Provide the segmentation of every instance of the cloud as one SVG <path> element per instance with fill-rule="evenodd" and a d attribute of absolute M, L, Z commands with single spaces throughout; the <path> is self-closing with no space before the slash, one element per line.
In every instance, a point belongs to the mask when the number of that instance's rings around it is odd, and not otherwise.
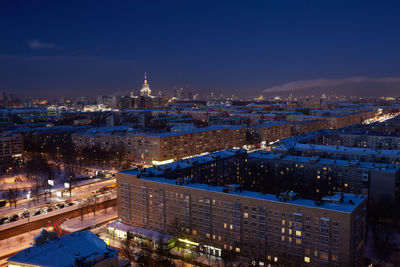
<path fill-rule="evenodd" d="M 270 93 L 295 91 L 309 89 L 328 89 L 334 87 L 342 86 L 347 85 L 352 85 L 366 83 L 371 83 L 383 85 L 391 84 L 400 83 L 400 77 L 393 77 L 375 78 L 359 76 L 360 77 L 355 77 L 332 79 L 327 79 L 323 78 L 310 80 L 306 80 L 296 81 L 268 88 L 262 91 L 265 93 Z"/>
<path fill-rule="evenodd" d="M 51 43 L 47 43 L 41 42 L 38 40 L 32 40 L 31 42 L 30 40 L 28 44 L 30 48 L 35 50 L 40 49 L 45 49 L 45 48 L 49 49 L 56 48 L 56 45 L 55 45 Z"/>

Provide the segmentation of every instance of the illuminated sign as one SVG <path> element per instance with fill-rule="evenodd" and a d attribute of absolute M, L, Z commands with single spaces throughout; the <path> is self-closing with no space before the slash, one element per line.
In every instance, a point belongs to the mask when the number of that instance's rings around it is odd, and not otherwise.
<path fill-rule="evenodd" d="M 184 243 L 192 245 L 199 246 L 199 243 L 194 242 L 187 239 L 184 239 L 178 238 L 179 241 Z"/>
<path fill-rule="evenodd" d="M 175 161 L 173 159 L 169 159 L 167 160 L 161 161 L 157 161 L 153 160 L 152 163 L 154 165 L 161 165 L 171 163 Z"/>

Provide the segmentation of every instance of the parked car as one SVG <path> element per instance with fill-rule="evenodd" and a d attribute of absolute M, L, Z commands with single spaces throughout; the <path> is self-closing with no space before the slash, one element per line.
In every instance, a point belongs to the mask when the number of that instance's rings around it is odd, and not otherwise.
<path fill-rule="evenodd" d="M 41 210 L 38 210 L 34 212 L 33 215 L 33 216 L 37 216 L 37 215 L 41 214 Z"/>
<path fill-rule="evenodd" d="M 14 215 L 9 218 L 10 222 L 13 222 L 18 220 L 19 218 L 20 217 L 16 214 Z"/>

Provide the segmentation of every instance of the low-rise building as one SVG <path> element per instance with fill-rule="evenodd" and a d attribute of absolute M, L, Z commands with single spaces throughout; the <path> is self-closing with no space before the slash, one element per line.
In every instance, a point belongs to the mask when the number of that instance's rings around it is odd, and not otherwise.
<path fill-rule="evenodd" d="M 82 266 L 105 267 L 118 267 L 118 251 L 108 246 L 104 241 L 88 230 L 74 233 L 67 234 L 58 238 L 56 233 L 47 231 L 42 229 L 41 233 L 34 238 L 34 244 L 7 259 L 8 266 L 19 267 L 46 266 Z"/>

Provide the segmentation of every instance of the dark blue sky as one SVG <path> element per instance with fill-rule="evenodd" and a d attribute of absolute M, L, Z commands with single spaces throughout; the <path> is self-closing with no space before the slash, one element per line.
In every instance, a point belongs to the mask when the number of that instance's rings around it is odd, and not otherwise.
<path fill-rule="evenodd" d="M 394 1 L 186 1 L 30 1 L 2 0 L 0 4 L 0 90 L 28 95 L 58 95 L 71 96 L 121 93 L 140 88 L 144 71 L 148 72 L 152 90 L 172 91 L 173 86 L 189 86 L 192 90 L 207 94 L 210 90 L 243 96 L 259 95 L 262 90 L 300 80 L 327 79 L 343 79 L 359 76 L 373 78 L 400 77 L 400 1 Z M 393 91 L 393 83 L 381 85 L 387 89 Z"/>

